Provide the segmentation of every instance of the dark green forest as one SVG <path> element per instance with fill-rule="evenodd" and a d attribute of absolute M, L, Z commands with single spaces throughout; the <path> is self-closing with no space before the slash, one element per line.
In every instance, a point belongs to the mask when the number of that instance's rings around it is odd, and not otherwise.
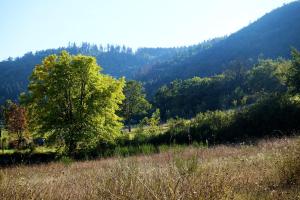
<path fill-rule="evenodd" d="M 21 57 L 15 58 L 9 58 L 1 62 L 0 63 L 0 71 L 1 69 L 0 79 L 1 83 L 0 88 L 0 102 L 3 103 L 7 99 L 17 100 L 20 93 L 26 91 L 29 82 L 28 79 L 34 67 L 42 61 L 46 56 L 60 53 L 63 49 L 74 55 L 81 54 L 94 56 L 103 68 L 104 73 L 111 75 L 115 77 L 120 77 L 124 76 L 130 79 L 134 78 L 141 71 L 141 67 L 151 65 L 159 62 L 163 62 L 173 57 L 186 51 L 188 47 L 174 48 L 140 48 L 135 52 L 130 48 L 124 46 L 108 45 L 104 47 L 101 45 L 94 45 L 87 43 L 83 43 L 79 46 L 74 43 L 65 48 L 51 49 L 35 52 L 36 53 L 30 52 Z"/>
<path fill-rule="evenodd" d="M 179 79 L 161 87 L 155 95 L 154 100 L 155 104 L 161 111 L 162 118 L 165 119 L 177 117 L 190 118 L 200 112 L 204 112 L 208 110 L 229 109 L 242 107 L 246 105 L 250 105 L 271 94 L 279 94 L 287 91 L 287 86 L 286 82 L 291 62 L 288 60 L 279 59 L 277 60 L 261 60 L 249 69 L 239 63 L 235 63 L 235 66 L 227 70 L 223 74 L 203 78 L 199 77 L 183 80 Z"/>

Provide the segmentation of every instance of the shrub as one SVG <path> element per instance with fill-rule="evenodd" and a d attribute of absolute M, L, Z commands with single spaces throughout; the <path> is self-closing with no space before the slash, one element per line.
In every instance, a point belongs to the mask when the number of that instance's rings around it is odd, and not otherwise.
<path fill-rule="evenodd" d="M 127 146 L 117 146 L 114 150 L 114 151 L 113 155 L 116 156 L 126 157 L 129 156 L 136 155 L 140 154 L 147 155 L 160 152 L 159 151 L 159 149 L 154 146 L 150 144 L 142 144 L 144 145 L 136 146 L 131 146 L 133 145 Z"/>
<path fill-rule="evenodd" d="M 250 106 L 234 110 L 220 111 L 210 111 L 198 114 L 195 118 L 190 120 L 178 119 L 172 119 L 168 121 L 168 130 L 163 134 L 150 136 L 146 141 L 155 145 L 168 144 L 170 145 L 175 143 L 180 144 L 190 144 L 194 142 L 199 142 L 207 145 L 212 144 L 243 141 L 247 139 L 254 139 L 272 136 L 278 136 L 296 133 L 296 131 L 300 129 L 300 125 L 299 121 L 300 117 L 300 104 L 299 97 L 293 97 L 286 95 L 280 95 L 274 94 L 264 98 Z"/>
<path fill-rule="evenodd" d="M 174 137 L 175 137 L 181 133 L 188 133 L 190 128 L 190 121 L 179 118 L 175 119 L 171 119 L 167 121 L 168 125 L 170 134 L 170 143 L 173 142 Z"/>
<path fill-rule="evenodd" d="M 293 101 L 291 97 L 287 96 L 276 95 L 272 95 L 267 98 L 262 100 L 238 113 L 238 114 L 233 125 L 230 129 L 231 133 L 240 137 L 253 137 L 278 136 L 284 134 L 291 134 L 300 129 L 300 125 L 299 121 L 300 115 L 300 105 L 298 101 Z"/>
<path fill-rule="evenodd" d="M 60 159 L 60 163 L 61 162 L 66 166 L 67 166 L 73 163 L 73 159 L 69 158 L 71 157 L 66 156 L 62 156 Z"/>
<path fill-rule="evenodd" d="M 220 111 L 216 110 L 218 111 L 209 111 L 204 113 L 200 113 L 192 120 L 191 125 L 191 133 L 192 137 L 196 139 L 196 141 L 209 142 L 209 143 L 213 142 L 214 143 L 219 142 L 224 139 L 224 134 L 226 134 L 226 130 L 233 124 L 235 117 L 235 111 L 231 110 L 227 111 Z"/>

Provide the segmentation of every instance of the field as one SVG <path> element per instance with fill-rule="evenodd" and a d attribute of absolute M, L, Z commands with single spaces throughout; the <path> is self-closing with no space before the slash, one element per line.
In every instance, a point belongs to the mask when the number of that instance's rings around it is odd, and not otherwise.
<path fill-rule="evenodd" d="M 239 199 L 300 199 L 300 138 L 295 137 L 260 141 L 253 145 L 224 145 L 208 148 L 201 148 L 189 147 L 182 149 L 175 148 L 165 152 L 148 156 L 136 156 L 125 158 L 112 158 L 99 160 L 76 162 L 67 158 L 55 163 L 27 166 L 18 166 L 0 169 L 0 199 L 110 199 Z"/>

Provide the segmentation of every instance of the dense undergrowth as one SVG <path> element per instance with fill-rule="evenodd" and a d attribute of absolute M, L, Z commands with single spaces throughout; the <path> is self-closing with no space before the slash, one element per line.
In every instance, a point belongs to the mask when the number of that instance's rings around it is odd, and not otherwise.
<path fill-rule="evenodd" d="M 141 131 L 138 129 L 135 130 L 135 137 L 131 138 L 124 138 L 118 143 L 128 145 L 133 145 L 150 144 L 157 145 L 166 144 L 170 145 L 175 143 L 178 144 L 191 144 L 194 142 L 212 145 L 226 143 L 244 142 L 244 141 L 267 137 L 275 137 L 287 135 L 296 134 L 300 127 L 299 118 L 300 120 L 300 105 L 298 96 L 280 95 L 271 95 L 250 106 L 224 111 L 219 110 L 200 113 L 194 118 L 188 120 L 180 118 L 172 119 L 168 121 L 165 129 L 159 129 L 158 133 L 154 134 L 147 133 L 147 129 Z"/>
<path fill-rule="evenodd" d="M 288 135 L 297 135 L 300 128 L 300 105 L 298 96 L 278 95 L 273 95 L 253 105 L 239 109 L 222 111 L 210 111 L 203 113 L 199 113 L 196 117 L 189 120 L 178 118 L 169 120 L 166 124 L 161 125 L 139 126 L 134 129 L 132 133 L 124 132 L 115 142 L 100 141 L 97 146 L 92 148 L 78 149 L 71 157 L 82 160 L 102 157 L 125 156 L 123 157 L 141 154 L 145 154 L 160 153 L 173 146 L 177 147 L 191 145 L 210 147 L 219 144 L 229 144 L 245 142 L 250 144 L 261 138 L 282 137 Z M 25 152 L 17 152 L 7 155 L 0 155 L 1 159 L 0 164 L 5 165 L 21 163 L 33 163 L 48 162 L 54 160 L 59 160 L 64 154 L 63 149 L 58 149 L 54 152 L 52 147 L 52 152 L 39 152 L 34 150 Z"/>

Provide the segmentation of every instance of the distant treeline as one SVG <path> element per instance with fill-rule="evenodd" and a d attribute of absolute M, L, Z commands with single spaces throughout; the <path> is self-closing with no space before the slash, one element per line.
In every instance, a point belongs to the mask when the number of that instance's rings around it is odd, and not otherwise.
<path fill-rule="evenodd" d="M 140 69 L 144 66 L 149 66 L 155 63 L 164 62 L 172 58 L 176 55 L 183 54 L 187 51 L 188 47 L 170 48 L 140 48 L 134 51 L 129 47 L 109 44 L 105 46 L 86 43 L 82 43 L 81 45 L 77 45 L 74 43 L 70 43 L 68 47 L 38 51 L 34 53 L 32 52 L 26 53 L 23 57 L 11 58 L 0 62 L 0 104 L 3 104 L 6 99 L 18 100 L 19 93 L 26 91 L 30 76 L 35 66 L 40 63 L 47 56 L 54 54 L 59 54 L 63 49 L 73 55 L 81 54 L 94 56 L 97 60 L 99 65 L 103 68 L 103 73 L 108 74 L 114 77 L 120 77 L 124 76 L 129 79 L 133 79 L 137 73 L 143 73 L 146 69 Z"/>

